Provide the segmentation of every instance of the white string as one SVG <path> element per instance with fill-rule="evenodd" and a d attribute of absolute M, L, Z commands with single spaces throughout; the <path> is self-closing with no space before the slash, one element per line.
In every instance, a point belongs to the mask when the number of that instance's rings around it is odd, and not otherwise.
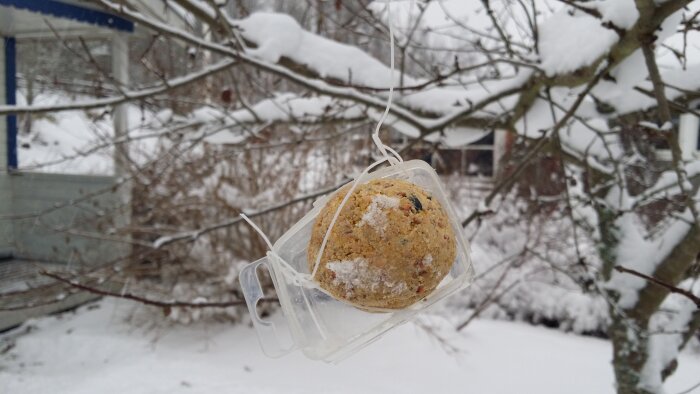
<path fill-rule="evenodd" d="M 245 220 L 263 239 L 268 246 L 268 252 L 267 254 L 276 265 L 283 270 L 285 276 L 294 284 L 298 286 L 307 287 L 320 288 L 312 279 L 310 275 L 301 273 L 297 271 L 276 253 L 271 242 L 264 232 L 244 213 L 240 213 L 239 216 Z"/>
<path fill-rule="evenodd" d="M 390 58 L 389 93 L 385 110 L 380 119 L 372 135 L 373 141 L 384 157 L 368 166 L 353 182 L 351 187 L 338 207 L 327 229 L 320 247 L 311 275 L 313 279 L 317 272 L 324 251 L 332 230 L 342 209 L 354 191 L 357 185 L 361 184 L 362 179 L 370 170 L 387 161 L 392 165 L 404 162 L 398 152 L 383 143 L 379 136 L 379 132 L 382 125 L 386 119 L 391 108 L 393 95 L 394 83 L 394 39 L 391 9 L 391 0 L 387 2 L 387 12 L 390 41 Z M 389 156 L 390 152 L 394 157 Z"/>
<path fill-rule="evenodd" d="M 258 226 L 242 212 L 240 216 L 263 238 L 269 249 L 268 255 L 281 269 L 283 274 L 295 285 L 307 288 L 315 288 L 332 297 L 334 297 L 313 280 L 318 270 L 322 256 L 333 228 L 343 208 L 353 193 L 357 186 L 361 184 L 364 177 L 374 168 L 386 162 L 393 166 L 399 163 L 403 163 L 403 159 L 398 152 L 383 143 L 379 135 L 381 127 L 387 118 L 393 102 L 395 64 L 394 59 L 394 39 L 391 9 L 391 0 L 387 4 L 387 10 L 390 44 L 390 59 L 389 92 L 385 109 L 378 122 L 372 136 L 373 141 L 382 154 L 382 158 L 369 165 L 352 183 L 352 185 L 337 208 L 324 236 L 317 255 L 311 275 L 299 272 L 276 253 L 270 240 Z M 365 308 L 376 311 L 390 311 L 383 308 Z"/>
<path fill-rule="evenodd" d="M 240 215 L 239 216 L 243 218 L 263 239 L 268 246 L 269 250 L 271 251 L 273 250 L 273 246 L 271 242 L 264 232 L 244 213 L 240 213 Z"/>
<path fill-rule="evenodd" d="M 389 30 L 390 46 L 390 63 L 389 86 L 389 93 L 385 109 L 372 135 L 373 141 L 382 154 L 384 159 L 388 160 L 391 165 L 397 164 L 404 161 L 399 154 L 380 140 L 379 133 L 380 129 L 387 117 L 392 105 L 394 86 L 394 73 L 395 69 L 394 58 L 394 39 L 392 18 L 391 9 L 391 0 L 389 0 L 387 4 L 387 18 Z M 393 158 L 388 155 L 389 151 L 395 157 Z"/>

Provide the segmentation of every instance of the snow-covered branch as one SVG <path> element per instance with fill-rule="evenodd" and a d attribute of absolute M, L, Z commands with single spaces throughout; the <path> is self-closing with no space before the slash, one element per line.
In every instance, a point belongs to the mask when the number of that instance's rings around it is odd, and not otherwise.
<path fill-rule="evenodd" d="M 580 32 L 573 27 L 595 26 L 598 21 L 590 15 L 581 15 L 565 20 L 563 15 L 557 18 L 552 17 L 552 29 L 544 28 L 540 38 L 544 46 L 541 60 L 545 74 L 522 69 L 510 79 L 484 83 L 466 91 L 460 87 L 437 87 L 398 97 L 396 106 L 392 110 L 393 115 L 424 133 L 442 129 L 453 123 L 474 127 L 503 127 L 508 123 L 503 121 L 517 119 L 529 109 L 537 92 L 544 87 L 574 87 L 588 82 L 604 59 L 609 59 L 614 67 L 640 47 L 639 34 L 650 23 L 617 23 L 628 27 L 629 33 L 620 38 L 612 31 L 614 38 L 607 40 L 588 34 L 586 39 L 596 38 L 594 52 L 582 52 L 572 41 Z M 338 43 L 303 30 L 296 21 L 286 15 L 259 13 L 235 22 L 243 37 L 256 47 L 242 51 L 205 40 L 146 17 L 126 7 L 106 0 L 99 0 L 102 5 L 154 30 L 220 54 L 233 57 L 245 63 L 284 78 L 320 94 L 349 100 L 374 108 L 383 108 L 385 102 L 381 96 L 371 95 L 346 86 L 354 83 L 373 88 L 386 88 L 387 67 L 368 54 L 354 47 Z M 654 29 L 668 16 L 688 2 L 672 1 L 656 9 L 651 21 Z M 510 112 L 511 116 L 504 119 L 495 119 L 482 110 L 489 108 Z M 410 76 L 403 76 L 406 84 L 426 82 Z M 562 64 L 562 58 L 570 65 L 562 69 L 548 67 L 547 64 Z M 567 27 L 563 32 L 555 26 Z M 611 30 L 601 27 L 607 33 Z"/>

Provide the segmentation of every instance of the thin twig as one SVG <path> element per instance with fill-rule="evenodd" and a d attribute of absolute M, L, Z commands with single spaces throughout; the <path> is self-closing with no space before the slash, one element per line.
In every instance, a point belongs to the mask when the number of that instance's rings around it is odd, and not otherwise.
<path fill-rule="evenodd" d="M 696 304 L 697 308 L 700 308 L 700 298 L 688 290 L 682 289 L 662 281 L 658 279 L 645 274 L 639 272 L 635 270 L 627 268 L 623 266 L 618 265 L 613 268 L 617 271 L 623 273 L 627 273 L 639 277 L 664 288 L 671 292 L 684 296 L 689 299 Z"/>
<path fill-rule="evenodd" d="M 202 308 L 211 307 L 222 308 L 245 305 L 245 300 L 240 300 L 213 302 L 199 302 L 177 301 L 163 301 L 151 299 L 129 293 L 118 293 L 105 290 L 79 283 L 47 271 L 42 271 L 41 274 L 49 277 L 78 289 L 103 296 L 126 299 L 139 302 L 143 304 L 165 308 L 181 307 L 192 308 Z M 277 298 L 261 298 L 260 302 L 268 303 L 269 302 L 278 302 Z"/>
<path fill-rule="evenodd" d="M 233 219 L 204 228 L 168 236 L 161 237 L 154 242 L 152 246 L 157 249 L 177 241 L 184 240 L 188 240 L 193 241 L 197 239 L 202 235 L 216 230 L 232 226 L 242 221 L 241 217 L 238 216 Z M 318 197 L 333 191 L 349 181 L 345 180 L 339 184 L 316 191 L 269 207 L 264 209 L 251 212 L 248 213 L 244 212 L 250 219 L 274 211 L 278 210 L 297 203 Z"/>

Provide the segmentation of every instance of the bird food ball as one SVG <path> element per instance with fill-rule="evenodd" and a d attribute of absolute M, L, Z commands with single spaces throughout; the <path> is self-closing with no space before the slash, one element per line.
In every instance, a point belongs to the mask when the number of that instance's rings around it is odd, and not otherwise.
<path fill-rule="evenodd" d="M 397 309 L 409 306 L 432 292 L 450 270 L 456 255 L 455 235 L 445 211 L 441 205 L 429 192 L 414 184 L 396 179 L 377 179 L 357 186 L 340 213 L 327 241 L 315 278 L 324 289 L 337 298 L 345 300 L 359 307 Z M 350 187 L 346 185 L 328 201 L 314 223 L 307 256 L 309 270 L 313 271 L 319 249 L 331 221 Z"/>

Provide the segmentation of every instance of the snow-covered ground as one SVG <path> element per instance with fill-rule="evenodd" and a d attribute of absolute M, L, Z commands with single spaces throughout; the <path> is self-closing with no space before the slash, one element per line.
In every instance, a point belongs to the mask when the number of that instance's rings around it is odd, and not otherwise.
<path fill-rule="evenodd" d="M 456 355 L 446 353 L 433 337 L 413 324 L 407 324 L 389 333 L 379 341 L 338 365 L 329 365 L 305 359 L 299 352 L 280 359 L 271 359 L 262 354 L 252 329 L 244 325 L 208 324 L 168 327 L 140 322 L 132 302 L 107 300 L 60 315 L 32 321 L 30 333 L 17 335 L 27 327 L 0 336 L 3 351 L 14 336 L 16 344 L 0 358 L 0 393 L 169 393 L 401 393 L 586 393 L 613 393 L 610 344 L 606 341 L 518 323 L 477 320 L 463 333 L 450 339 L 461 351 Z M 687 389 L 700 381 L 700 356 L 683 355 L 678 372 L 666 384 L 667 393 L 674 394 Z"/>

